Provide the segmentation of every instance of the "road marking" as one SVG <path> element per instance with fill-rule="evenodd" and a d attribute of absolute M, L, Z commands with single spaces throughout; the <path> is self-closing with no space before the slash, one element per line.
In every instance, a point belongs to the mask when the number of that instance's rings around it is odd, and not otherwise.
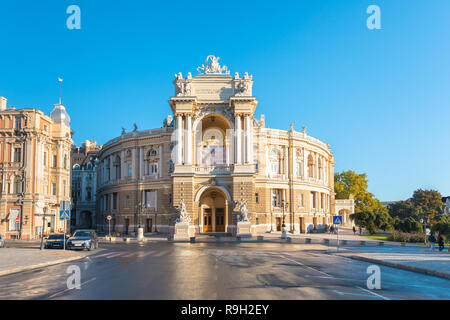
<path fill-rule="evenodd" d="M 92 256 L 93 258 L 97 258 L 104 257 L 115 253 L 117 252 L 109 252 L 107 253 L 106 253 L 98 255 Z"/>
<path fill-rule="evenodd" d="M 152 250 L 151 251 L 143 252 L 139 252 L 138 258 L 143 258 L 154 253 L 156 251 Z"/>
<path fill-rule="evenodd" d="M 126 252 L 117 252 L 119 253 L 115 253 L 105 257 L 108 258 L 106 259 L 118 257 L 122 255 L 126 254 Z"/>
<path fill-rule="evenodd" d="M 67 288 L 67 289 L 61 291 L 54 294 L 50 296 L 49 297 L 49 298 L 53 298 L 64 293 L 75 289 L 71 289 Z M 80 284 L 80 287 L 92 281 L 96 280 L 95 276 L 94 278 L 91 278 L 91 279 L 84 282 Z"/>
<path fill-rule="evenodd" d="M 130 252 L 132 253 L 125 254 L 121 256 L 122 258 L 126 258 L 134 256 L 138 254 L 138 252 Z"/>
<path fill-rule="evenodd" d="M 290 261 L 305 267 L 307 268 L 315 271 L 325 275 L 330 278 L 334 278 L 334 277 L 326 273 L 309 266 L 306 265 L 297 261 L 291 259 L 283 256 L 281 255 L 278 256 L 282 258 Z"/>
<path fill-rule="evenodd" d="M 390 298 L 385 297 L 381 295 L 374 293 L 374 292 L 364 288 L 357 286 L 355 287 L 358 288 L 364 291 L 372 294 L 385 300 L 390 300 Z"/>
<path fill-rule="evenodd" d="M 157 257 L 169 254 L 171 252 L 167 250 L 168 251 L 162 251 L 155 254 L 153 256 Z"/>

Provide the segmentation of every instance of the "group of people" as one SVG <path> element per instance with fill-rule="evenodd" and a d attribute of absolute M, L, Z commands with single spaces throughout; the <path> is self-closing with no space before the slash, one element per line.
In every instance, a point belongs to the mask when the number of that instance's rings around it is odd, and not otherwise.
<path fill-rule="evenodd" d="M 328 224 L 325 224 L 324 227 L 324 232 L 326 233 L 337 234 L 338 232 L 338 228 L 336 227 L 333 226 L 335 225 L 328 226 Z"/>
<path fill-rule="evenodd" d="M 444 241 L 443 237 L 439 234 L 437 240 L 433 233 L 431 233 L 428 238 L 428 240 L 430 243 L 431 247 L 431 251 L 434 251 L 435 244 L 437 243 L 439 247 L 439 251 L 443 251 L 444 247 Z"/>

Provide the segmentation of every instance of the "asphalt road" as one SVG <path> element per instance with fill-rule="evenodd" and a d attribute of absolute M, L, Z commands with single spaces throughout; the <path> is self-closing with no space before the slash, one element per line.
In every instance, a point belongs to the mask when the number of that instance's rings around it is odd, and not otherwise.
<path fill-rule="evenodd" d="M 232 300 L 237 299 L 357 299 L 379 300 L 412 299 L 450 299 L 450 280 L 387 267 L 381 266 L 381 290 L 369 290 L 365 284 L 369 276 L 366 272 L 370 263 L 348 259 L 319 251 L 306 250 L 304 245 L 259 243 L 247 244 L 200 244 L 148 243 L 143 245 L 135 244 L 103 244 L 100 249 L 78 261 L 0 277 L 0 299 L 216 299 Z M 67 271 L 72 264 L 78 266 L 81 273 L 81 289 L 68 289 L 67 282 L 70 275 Z"/>

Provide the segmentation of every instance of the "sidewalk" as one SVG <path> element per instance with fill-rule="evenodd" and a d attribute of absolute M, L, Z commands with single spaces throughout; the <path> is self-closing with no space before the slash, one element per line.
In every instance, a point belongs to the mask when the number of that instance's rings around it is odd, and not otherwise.
<path fill-rule="evenodd" d="M 19 248 L 0 248 L 0 276 L 34 269 L 79 259 L 84 257 L 85 255 L 74 251 L 52 250 L 46 250 Z"/>
<path fill-rule="evenodd" d="M 427 249 L 418 249 L 413 252 L 396 252 L 356 252 L 334 253 L 337 255 L 368 262 L 406 270 L 444 278 L 450 279 L 450 254 L 447 252 L 442 252 L 436 251 L 432 252 Z"/>

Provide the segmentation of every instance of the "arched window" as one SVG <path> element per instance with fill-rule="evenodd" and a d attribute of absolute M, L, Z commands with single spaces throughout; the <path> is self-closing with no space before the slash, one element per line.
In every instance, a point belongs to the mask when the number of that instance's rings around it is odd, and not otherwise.
<path fill-rule="evenodd" d="M 272 149 L 270 152 L 269 160 L 270 164 L 270 173 L 274 174 L 278 174 L 280 169 L 280 157 L 278 152 L 276 149 Z"/>
<path fill-rule="evenodd" d="M 314 176 L 314 167 L 315 167 L 314 163 L 314 159 L 312 155 L 310 154 L 308 157 L 308 176 L 309 178 L 313 178 Z"/>
<path fill-rule="evenodd" d="M 148 175 L 154 175 L 158 173 L 158 164 L 159 158 L 156 156 L 158 156 L 158 152 L 154 149 L 150 149 L 147 153 L 146 161 L 146 165 L 145 174 Z"/>

